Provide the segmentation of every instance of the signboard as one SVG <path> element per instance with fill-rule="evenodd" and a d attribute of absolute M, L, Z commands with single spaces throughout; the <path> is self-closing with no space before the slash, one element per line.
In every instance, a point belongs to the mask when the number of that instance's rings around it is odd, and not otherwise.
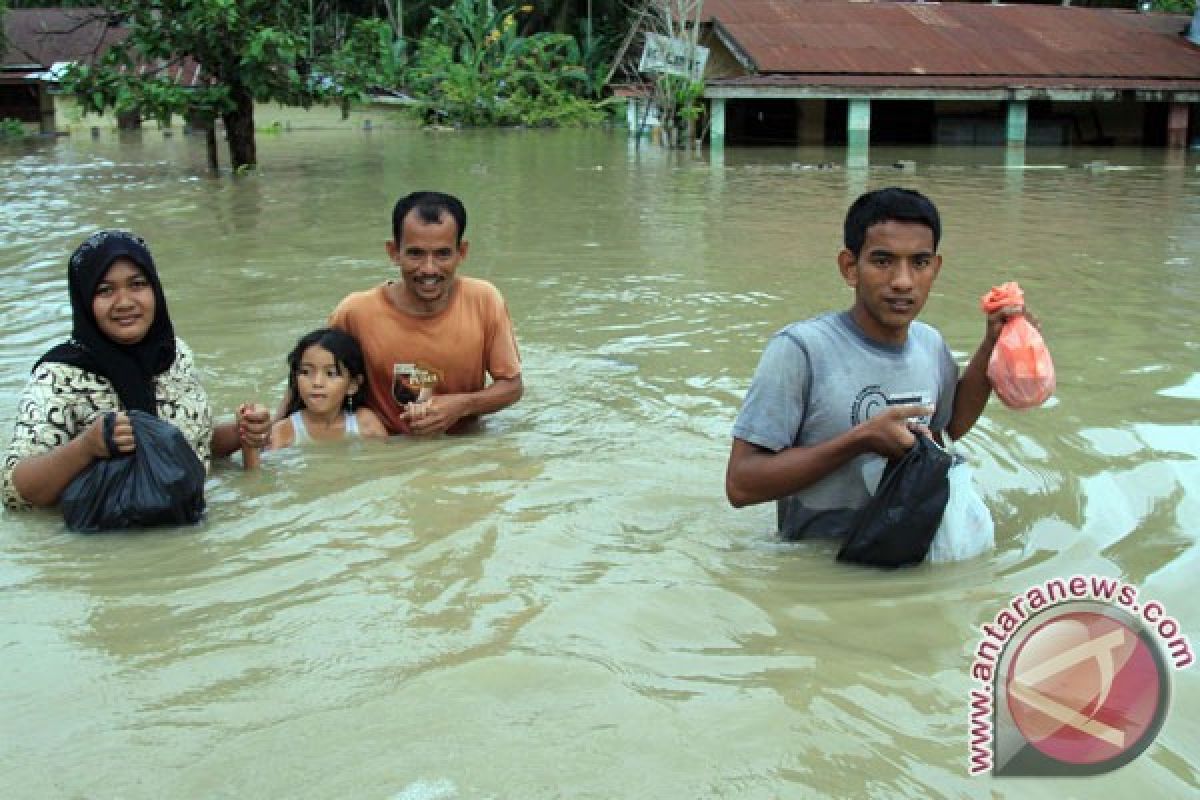
<path fill-rule="evenodd" d="M 664 73 L 688 77 L 701 81 L 709 53 L 709 48 L 697 45 L 693 48 L 687 40 L 673 39 L 654 33 L 645 33 L 646 40 L 638 70 L 644 73 Z"/>

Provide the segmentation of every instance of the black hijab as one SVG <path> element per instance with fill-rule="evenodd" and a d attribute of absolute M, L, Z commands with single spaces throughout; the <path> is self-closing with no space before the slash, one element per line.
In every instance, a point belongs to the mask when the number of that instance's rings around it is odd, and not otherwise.
<path fill-rule="evenodd" d="M 60 362 L 106 377 L 113 385 L 125 410 L 138 409 L 157 416 L 153 378 L 173 365 L 176 354 L 175 338 L 160 280 L 150 253 L 143 239 L 122 231 L 101 231 L 88 238 L 71 256 L 68 266 L 68 281 L 73 320 L 71 339 L 51 349 L 34 366 L 47 362 Z M 155 298 L 154 318 L 144 338 L 133 345 L 121 345 L 108 338 L 99 330 L 93 310 L 93 302 L 96 286 L 103 280 L 114 261 L 122 257 L 128 258 L 138 266 L 152 287 Z"/>

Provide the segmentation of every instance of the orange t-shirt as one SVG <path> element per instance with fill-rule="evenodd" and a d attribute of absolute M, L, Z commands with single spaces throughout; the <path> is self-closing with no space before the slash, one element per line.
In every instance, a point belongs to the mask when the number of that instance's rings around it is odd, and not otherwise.
<path fill-rule="evenodd" d="M 394 367 L 415 367 L 434 373 L 438 378 L 433 394 L 471 393 L 485 389 L 488 374 L 493 380 L 518 378 L 521 371 L 519 352 L 505 301 L 499 291 L 487 281 L 459 276 L 449 305 L 435 316 L 415 316 L 396 308 L 389 298 L 386 284 L 346 296 L 330 315 L 329 324 L 354 336 L 360 343 L 366 363 L 369 405 L 380 417 L 390 433 L 404 433 L 408 430 L 401 418 L 403 407 L 392 397 Z"/>

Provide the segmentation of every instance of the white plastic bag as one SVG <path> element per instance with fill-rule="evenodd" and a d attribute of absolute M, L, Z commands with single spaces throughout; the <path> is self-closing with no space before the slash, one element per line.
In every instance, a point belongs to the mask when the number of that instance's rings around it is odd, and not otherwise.
<path fill-rule="evenodd" d="M 973 486 L 973 470 L 961 455 L 954 454 L 954 461 L 948 473 L 949 497 L 941 522 L 928 551 L 927 560 L 934 563 L 958 561 L 975 557 L 994 547 L 994 523 L 987 507 Z M 953 443 L 949 450 L 953 454 Z"/>

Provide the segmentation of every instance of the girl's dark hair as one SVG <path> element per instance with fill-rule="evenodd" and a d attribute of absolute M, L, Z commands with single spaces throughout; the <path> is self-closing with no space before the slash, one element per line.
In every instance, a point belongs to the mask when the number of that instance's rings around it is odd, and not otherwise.
<path fill-rule="evenodd" d="M 304 408 L 298 389 L 296 379 L 304 352 L 310 347 L 316 345 L 331 353 L 340 369 L 344 369 L 351 378 L 358 378 L 360 383 L 357 393 L 346 396 L 359 408 L 365 406 L 367 399 L 367 377 L 364 359 L 360 345 L 353 336 L 343 331 L 331 328 L 320 328 L 302 337 L 286 358 L 289 367 L 288 380 L 288 389 L 289 401 L 285 415 L 289 415 Z"/>

